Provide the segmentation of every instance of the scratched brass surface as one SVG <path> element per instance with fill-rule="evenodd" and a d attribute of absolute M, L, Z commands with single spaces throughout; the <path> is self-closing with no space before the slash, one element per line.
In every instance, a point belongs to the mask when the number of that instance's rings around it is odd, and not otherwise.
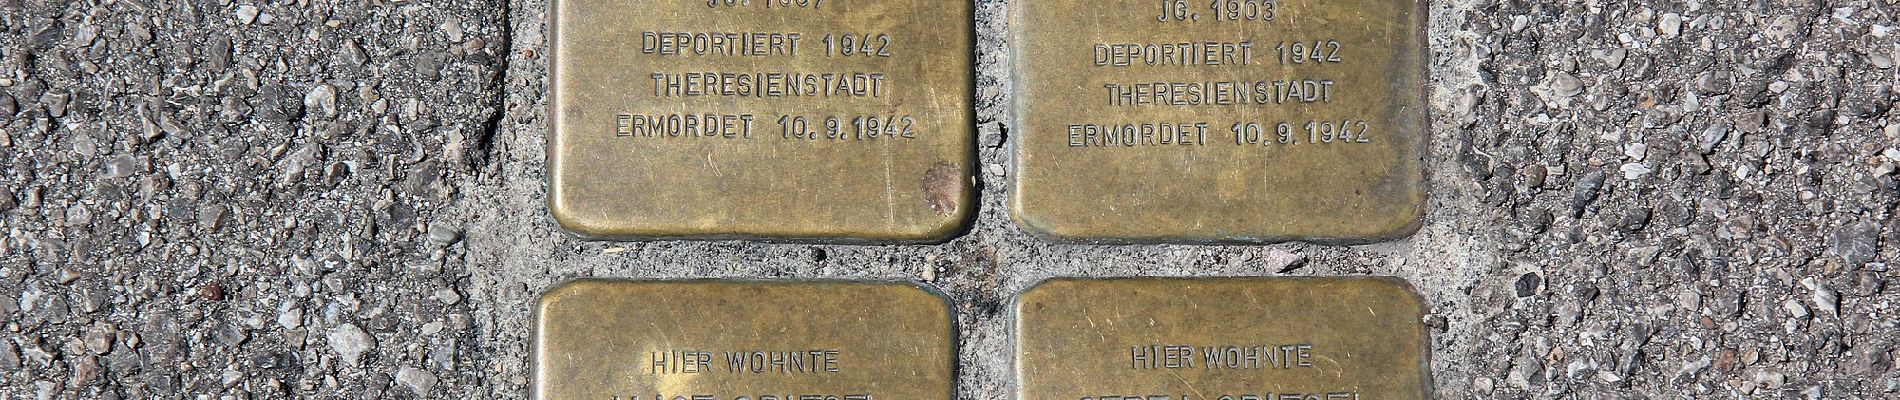
<path fill-rule="evenodd" d="M 633 281 L 577 280 L 544 293 L 537 308 L 533 356 L 535 399 L 672 399 L 682 395 L 688 400 L 873 400 L 886 399 L 949 400 L 953 393 L 953 329 L 949 307 L 941 296 L 921 287 L 900 283 L 680 281 Z M 799 352 L 801 362 L 774 362 L 769 352 Z M 670 363 L 657 367 L 652 361 L 662 353 Z M 736 352 L 765 361 L 755 364 Z M 729 360 L 743 361 L 736 371 Z"/>
<path fill-rule="evenodd" d="M 1015 304 L 1017 400 L 1233 400 L 1336 399 L 1354 400 L 1431 398 L 1427 336 L 1422 323 L 1424 305 L 1409 285 L 1395 278 L 1215 278 L 1207 279 L 1060 279 L 1043 282 L 1020 295 Z M 1211 364 L 1206 357 L 1210 354 L 1224 355 Z M 1123 399 L 1118 396 L 1140 396 L 1144 399 Z"/>
<path fill-rule="evenodd" d="M 973 39 L 971 2 L 917 0 L 555 0 L 551 9 L 551 128 L 548 136 L 549 210 L 562 227 L 581 236 L 618 239 L 679 238 L 846 242 L 922 242 L 943 240 L 960 231 L 968 218 L 973 190 Z"/>
<path fill-rule="evenodd" d="M 1015 221 L 1031 232 L 1055 240 L 1085 242 L 1269 242 L 1295 240 L 1337 243 L 1371 242 L 1407 236 L 1417 228 L 1423 202 L 1422 143 L 1427 136 L 1423 0 L 1270 1 L 1266 0 L 1042 0 L 1012 2 L 1015 167 L 1011 203 Z"/>

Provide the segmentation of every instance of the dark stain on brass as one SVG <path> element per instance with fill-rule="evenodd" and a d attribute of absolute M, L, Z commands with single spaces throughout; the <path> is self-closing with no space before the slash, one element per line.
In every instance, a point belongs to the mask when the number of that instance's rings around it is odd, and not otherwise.
<path fill-rule="evenodd" d="M 810 282 L 578 280 L 545 292 L 537 306 L 532 366 L 534 399 L 606 399 L 777 400 L 869 400 L 892 399 L 949 400 L 953 396 L 954 332 L 949 305 L 938 292 L 906 283 L 816 281 Z"/>
<path fill-rule="evenodd" d="M 1321 2 L 1270 0 L 1166 0 L 1122 1 L 1044 0 L 1012 2 L 1011 26 L 1016 130 L 1011 208 L 1018 224 L 1041 237 L 1073 242 L 1252 243 L 1297 240 L 1331 243 L 1371 242 L 1408 236 L 1417 229 L 1424 201 L 1423 146 L 1428 134 L 1425 70 L 1424 0 L 1354 0 Z"/>
<path fill-rule="evenodd" d="M 927 171 L 922 180 L 922 189 L 931 209 L 941 214 L 948 215 L 956 211 L 963 187 L 967 187 L 970 178 L 959 171 L 955 164 L 944 162 L 937 162 Z"/>
<path fill-rule="evenodd" d="M 617 239 L 671 238 L 843 242 L 932 242 L 958 234 L 969 218 L 974 186 L 959 178 L 940 193 L 917 191 L 917 182 L 947 162 L 949 174 L 968 178 L 973 172 L 973 64 L 972 7 L 970 2 L 802 0 L 556 0 L 552 6 L 550 131 L 548 135 L 549 210 L 562 227 L 583 237 Z"/>
<path fill-rule="evenodd" d="M 1020 295 L 1015 304 L 1017 400 L 1141 400 L 1340 399 L 1431 399 L 1428 334 L 1422 323 L 1426 308 L 1409 284 L 1395 278 L 1138 278 L 1134 279 L 1057 279 L 1043 282 Z"/>

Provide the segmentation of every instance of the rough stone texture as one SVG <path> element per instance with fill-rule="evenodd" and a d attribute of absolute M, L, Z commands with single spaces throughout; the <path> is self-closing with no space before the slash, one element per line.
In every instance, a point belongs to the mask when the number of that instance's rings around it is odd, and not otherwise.
<path fill-rule="evenodd" d="M 438 383 L 438 379 L 427 371 L 407 366 L 399 367 L 396 377 L 397 382 L 408 388 L 410 392 L 418 396 L 427 397 Z"/>
<path fill-rule="evenodd" d="M 363 354 L 374 348 L 375 344 L 372 337 L 355 325 L 346 323 L 338 326 L 329 331 L 326 339 L 330 349 L 340 356 L 343 366 L 348 367 L 357 365 L 361 359 Z"/>
<path fill-rule="evenodd" d="M 983 197 L 971 232 L 940 246 L 846 246 L 705 242 L 582 242 L 560 233 L 545 211 L 546 3 L 539 0 L 336 2 L 0 0 L 0 389 L 9 398 L 289 397 L 406 398 L 419 389 L 439 398 L 525 397 L 530 307 L 540 289 L 582 276 L 915 279 L 940 287 L 953 298 L 962 321 L 960 398 L 1008 398 L 1006 303 L 1025 286 L 1051 276 L 1395 275 L 1411 280 L 1431 303 L 1435 381 L 1444 398 L 1761 397 L 1892 398 L 1900 395 L 1893 350 L 1900 338 L 1890 266 L 1900 250 L 1900 181 L 1900 118 L 1892 117 L 1900 8 L 1886 0 L 1576 2 L 1445 0 L 1430 5 L 1432 134 L 1428 160 L 1431 202 L 1420 233 L 1406 240 L 1365 246 L 1093 246 L 1044 244 L 1011 225 L 1003 208 L 1009 142 L 1004 1 L 978 1 L 977 110 Z M 359 329 L 371 344 L 351 363 L 331 335 Z"/>

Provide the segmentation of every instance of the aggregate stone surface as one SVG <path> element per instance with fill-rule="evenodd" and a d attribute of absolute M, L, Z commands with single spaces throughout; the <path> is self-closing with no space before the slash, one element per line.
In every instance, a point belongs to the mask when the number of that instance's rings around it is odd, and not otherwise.
<path fill-rule="evenodd" d="M 960 399 L 1009 398 L 1007 301 L 1026 286 L 1053 276 L 1399 276 L 1411 281 L 1429 303 L 1434 382 L 1442 398 L 1900 398 L 1894 261 L 1900 242 L 1900 120 L 1893 113 L 1900 6 L 1889 0 L 1598 1 L 1442 0 L 1429 4 L 1431 127 L 1427 160 L 1431 196 L 1421 231 L 1406 240 L 1360 246 L 1051 245 L 1011 225 L 1003 203 L 1011 137 L 1004 1 L 977 0 L 977 99 L 981 206 L 970 232 L 941 245 L 862 246 L 662 241 L 588 243 L 561 233 L 545 211 L 546 1 L 536 0 L 402 1 L 0 0 L 0 398 L 521 398 L 527 395 L 531 306 L 540 290 L 574 277 L 678 278 L 693 277 L 909 279 L 940 287 L 953 301 L 960 320 Z"/>

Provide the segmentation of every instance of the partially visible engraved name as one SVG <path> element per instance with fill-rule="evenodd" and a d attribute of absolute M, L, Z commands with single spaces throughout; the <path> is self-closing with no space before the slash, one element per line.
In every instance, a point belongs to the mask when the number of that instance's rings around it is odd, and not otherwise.
<path fill-rule="evenodd" d="M 1151 344 L 1130 347 L 1127 359 L 1131 369 L 1140 370 L 1210 369 L 1240 370 L 1245 369 L 1290 370 L 1315 368 L 1313 345 L 1304 343 L 1286 343 L 1282 344 L 1223 344 L 1219 345 Z M 1294 390 L 1268 391 L 1249 388 L 1232 393 L 1197 393 L 1165 394 L 1153 392 L 1138 394 L 1084 395 L 1078 400 L 1361 400 L 1360 392 L 1347 390 Z M 1271 386 L 1264 382 L 1257 382 L 1255 386 Z"/>
<path fill-rule="evenodd" d="M 831 3 L 827 0 L 711 0 L 705 0 L 708 8 L 732 8 L 755 7 L 773 9 L 792 9 L 796 8 L 809 9 L 818 9 L 827 4 Z"/>
<path fill-rule="evenodd" d="M 1080 400 L 1194 400 L 1195 398 L 1225 400 L 1361 400 L 1360 393 L 1352 391 L 1335 391 L 1304 393 L 1298 392 L 1276 392 L 1264 391 L 1263 392 L 1243 394 L 1221 394 L 1214 398 L 1199 394 L 1185 394 L 1173 395 L 1163 394 L 1082 396 Z"/>
<path fill-rule="evenodd" d="M 709 394 L 674 395 L 655 394 L 649 397 L 653 400 L 875 400 L 870 393 L 843 394 L 766 394 L 725 396 Z M 612 400 L 643 400 L 643 397 L 638 395 L 625 397 L 613 395 Z"/>

